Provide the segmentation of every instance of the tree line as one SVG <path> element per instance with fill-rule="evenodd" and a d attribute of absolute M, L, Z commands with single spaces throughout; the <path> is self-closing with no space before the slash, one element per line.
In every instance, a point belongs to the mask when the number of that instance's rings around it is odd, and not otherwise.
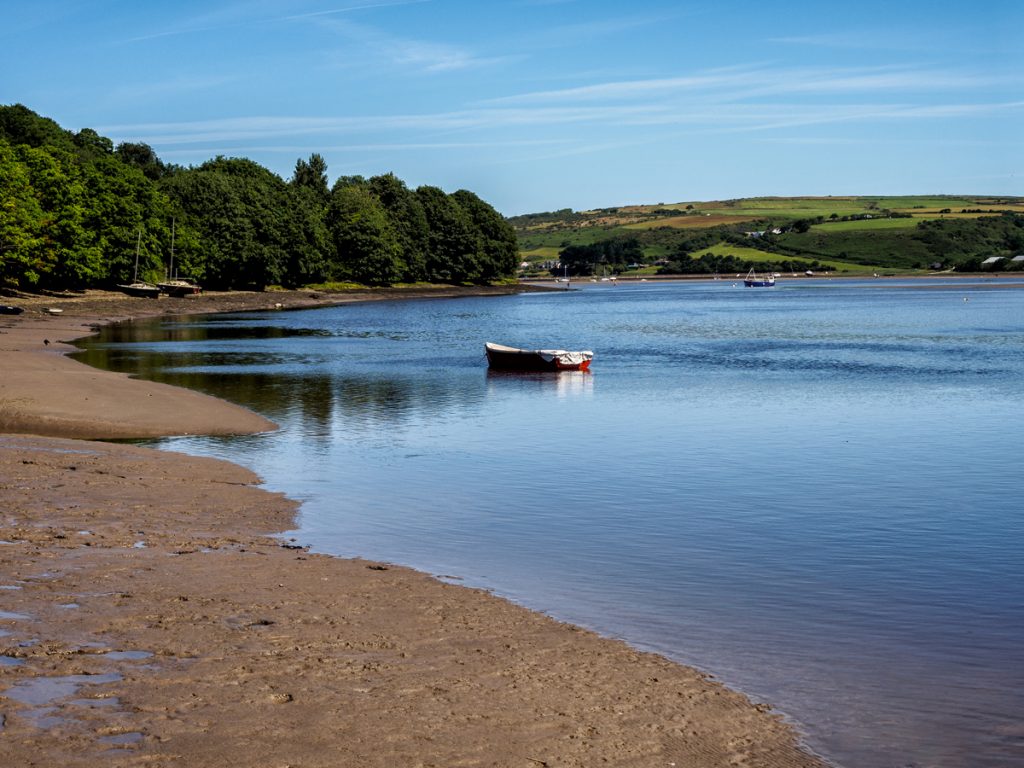
<path fill-rule="evenodd" d="M 173 238 L 174 272 L 216 290 L 285 287 L 344 282 L 375 286 L 411 283 L 485 284 L 513 277 L 519 260 L 515 231 L 495 209 L 468 190 L 447 193 L 433 185 L 411 189 L 392 173 L 373 177 L 343 176 L 329 186 L 326 161 L 318 153 L 297 161 L 293 175 L 288 181 L 248 159 L 217 157 L 192 168 L 163 162 L 147 144 L 127 142 L 116 145 L 90 128 L 74 133 L 20 105 L 0 106 L 0 288 L 41 289 L 109 288 L 132 280 L 138 250 L 140 279 L 160 280 L 169 268 Z"/>

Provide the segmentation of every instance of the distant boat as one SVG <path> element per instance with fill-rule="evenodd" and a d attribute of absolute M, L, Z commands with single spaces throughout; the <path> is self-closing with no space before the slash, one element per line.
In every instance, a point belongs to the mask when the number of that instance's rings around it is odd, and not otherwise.
<path fill-rule="evenodd" d="M 138 280 L 139 253 L 141 241 L 141 228 L 138 233 L 135 260 L 135 266 L 133 280 L 131 284 L 117 286 L 119 290 L 130 296 L 146 298 L 159 298 L 160 289 L 155 285 Z"/>
<path fill-rule="evenodd" d="M 745 287 L 774 287 L 776 279 L 773 273 L 766 273 L 763 275 L 757 275 L 752 267 L 744 280 Z"/>
<path fill-rule="evenodd" d="M 17 315 L 22 313 L 23 309 L 20 307 L 9 305 L 0 305 L 0 314 L 9 315 Z"/>
<path fill-rule="evenodd" d="M 532 350 L 515 348 L 493 343 L 487 342 L 484 347 L 490 368 L 500 370 L 531 371 L 557 371 L 566 370 L 587 371 L 594 355 L 593 351 L 572 351 L 549 349 Z"/>
<path fill-rule="evenodd" d="M 191 280 L 178 277 L 174 272 L 174 254 L 175 232 L 175 223 L 172 218 L 172 235 L 169 266 L 167 271 L 168 279 L 157 284 L 158 289 L 162 292 L 173 297 L 182 297 L 190 295 L 194 295 L 202 293 L 202 288 L 198 284 Z"/>

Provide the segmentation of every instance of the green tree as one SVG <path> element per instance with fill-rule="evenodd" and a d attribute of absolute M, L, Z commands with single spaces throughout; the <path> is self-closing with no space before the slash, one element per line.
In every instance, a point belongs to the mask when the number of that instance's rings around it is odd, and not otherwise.
<path fill-rule="evenodd" d="M 6 138 L 12 146 L 24 144 L 30 147 L 58 146 L 68 149 L 74 146 L 69 132 L 63 129 L 52 119 L 42 117 L 21 104 L 0 106 L 0 137 Z"/>
<path fill-rule="evenodd" d="M 293 186 L 311 190 L 325 205 L 329 196 L 327 166 L 325 159 L 319 154 L 313 152 L 308 161 L 298 159 L 291 182 Z"/>
<path fill-rule="evenodd" d="M 387 285 L 401 280 L 405 270 L 398 238 L 380 201 L 364 185 L 348 185 L 335 189 L 327 213 L 327 225 L 337 256 L 331 275 L 333 279 L 350 280 L 368 285 Z"/>
<path fill-rule="evenodd" d="M 438 188 L 431 186 L 422 186 L 415 190 L 426 217 L 429 230 L 426 257 L 426 275 L 429 282 L 458 284 L 477 281 L 480 275 L 479 254 L 473 224 L 466 212 L 448 195 Z"/>
<path fill-rule="evenodd" d="M 518 262 L 518 243 L 513 228 L 496 210 L 473 193 L 467 190 L 458 190 L 452 196 L 455 202 L 466 212 L 476 231 L 480 267 L 477 281 L 485 283 L 515 275 Z"/>
<path fill-rule="evenodd" d="M 0 138 L 0 285 L 11 287 L 31 287 L 39 282 L 42 263 L 43 241 L 41 234 L 44 223 L 44 214 L 35 193 L 27 167 L 22 163 L 13 147 L 4 139 Z"/>
<path fill-rule="evenodd" d="M 290 259 L 290 236 L 294 231 L 289 222 L 292 198 L 284 181 L 253 161 L 219 157 L 196 168 L 177 173 L 162 182 L 162 187 L 183 214 L 184 225 L 195 230 L 199 238 L 203 255 L 201 277 L 212 289 L 247 288 L 261 290 L 268 285 L 280 283 Z"/>
<path fill-rule="evenodd" d="M 174 168 L 163 163 L 149 144 L 124 142 L 116 146 L 115 154 L 120 161 L 129 166 L 137 168 L 148 178 L 153 181 L 157 181 L 172 172 Z"/>
<path fill-rule="evenodd" d="M 406 282 L 417 282 L 427 279 L 426 258 L 429 236 L 429 228 L 423 206 L 418 196 L 393 174 L 389 173 L 371 178 L 368 182 L 369 190 L 382 204 L 396 233 L 405 265 L 405 271 L 401 279 Z"/>

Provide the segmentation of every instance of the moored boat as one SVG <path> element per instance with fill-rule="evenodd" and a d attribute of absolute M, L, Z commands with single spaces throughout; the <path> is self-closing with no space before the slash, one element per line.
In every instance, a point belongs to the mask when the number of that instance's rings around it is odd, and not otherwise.
<path fill-rule="evenodd" d="M 202 290 L 201 286 L 191 280 L 179 277 L 174 271 L 175 220 L 172 218 L 172 232 L 170 254 L 170 260 L 167 271 L 167 280 L 157 283 L 158 290 L 172 297 L 181 297 L 200 294 Z"/>
<path fill-rule="evenodd" d="M 11 305 L 0 305 L 0 314 L 11 315 L 17 315 L 23 313 L 23 308 Z"/>
<path fill-rule="evenodd" d="M 771 287 L 775 285 L 775 277 L 773 273 L 766 273 L 763 275 L 757 275 L 752 267 L 744 280 L 745 287 Z"/>
<path fill-rule="evenodd" d="M 159 291 L 173 297 L 180 297 L 201 294 L 202 290 L 201 286 L 189 280 L 181 278 L 175 278 L 157 283 Z"/>
<path fill-rule="evenodd" d="M 159 298 L 160 289 L 156 285 L 138 280 L 139 254 L 141 239 L 141 230 L 138 231 L 133 282 L 131 284 L 117 285 L 118 289 L 129 296 L 147 298 Z"/>
<path fill-rule="evenodd" d="M 117 286 L 119 290 L 128 295 L 133 297 L 148 298 L 159 298 L 160 289 L 155 285 L 140 281 L 137 281 L 130 284 L 120 285 Z"/>
<path fill-rule="evenodd" d="M 574 351 L 551 349 L 528 350 L 487 342 L 484 347 L 490 368 L 500 370 L 529 371 L 559 371 L 566 370 L 587 371 L 594 355 L 593 351 Z"/>

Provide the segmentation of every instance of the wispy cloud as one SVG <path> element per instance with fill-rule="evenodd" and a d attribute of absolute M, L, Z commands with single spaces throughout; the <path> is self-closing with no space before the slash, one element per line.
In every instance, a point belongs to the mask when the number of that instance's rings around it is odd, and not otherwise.
<path fill-rule="evenodd" d="M 705 71 L 692 75 L 664 78 L 603 82 L 570 88 L 526 93 L 489 100 L 493 104 L 562 103 L 635 99 L 698 92 L 713 92 L 717 100 L 728 101 L 759 95 L 810 94 L 838 95 L 856 93 L 866 93 L 950 90 L 990 87 L 1011 81 L 1008 77 L 997 75 L 975 75 L 936 70 L 901 67 L 851 68 L 795 68 L 733 67 Z"/>
<path fill-rule="evenodd" d="M 915 26 L 913 30 L 903 29 L 882 29 L 877 24 L 865 29 L 851 29 L 843 31 L 832 31 L 802 35 L 783 36 L 768 38 L 767 42 L 787 46 L 833 50 L 894 51 L 913 53 L 927 52 L 932 55 L 936 50 L 944 50 L 953 40 L 947 32 L 931 29 L 921 25 Z"/>
<path fill-rule="evenodd" d="M 361 136 L 403 135 L 460 131 L 576 126 L 589 129 L 667 127 L 726 132 L 757 132 L 840 123 L 873 123 L 889 121 L 930 121 L 977 117 L 995 117 L 1024 111 L 1024 101 L 984 103 L 948 103 L 931 105 L 853 104 L 829 105 L 772 104 L 768 105 L 734 104 L 698 109 L 676 108 L 663 105 L 599 106 L 487 109 L 435 113 L 324 118 L 310 117 L 250 117 L 193 122 L 136 124 L 101 126 L 98 130 L 107 135 L 132 138 L 163 147 L 216 143 L 252 146 L 277 139 L 319 136 L 327 138 L 344 135 Z M 408 142 L 396 140 L 390 146 L 414 145 L 453 146 L 468 142 Z"/>
<path fill-rule="evenodd" d="M 127 42 L 138 42 L 166 37 L 213 32 L 276 23 L 305 21 L 381 8 L 425 4 L 434 0 L 384 0 L 355 3 L 341 7 L 304 13 L 281 14 L 281 0 L 266 0 L 262 2 L 244 2 L 228 5 L 206 13 L 177 21 L 166 29 L 143 34 L 130 38 Z"/>
<path fill-rule="evenodd" d="M 500 56 L 480 56 L 475 52 L 462 46 L 392 35 L 372 26 L 345 19 L 329 18 L 317 21 L 321 26 L 346 44 L 332 56 L 337 65 L 345 66 L 357 61 L 365 67 L 369 61 L 418 73 L 434 73 L 488 66 L 508 59 Z"/>
<path fill-rule="evenodd" d="M 487 150 L 519 148 L 546 148 L 564 146 L 576 147 L 577 143 L 567 139 L 460 142 L 346 143 L 326 145 L 320 143 L 286 144 L 249 144 L 245 146 L 246 151 L 273 154 L 299 155 L 312 152 L 338 154 L 372 152 L 418 152 L 424 150 L 438 151 Z M 224 147 L 208 146 L 172 149 L 162 152 L 162 156 L 196 156 L 211 157 L 224 152 Z"/>
<path fill-rule="evenodd" d="M 140 136 L 150 143 L 165 145 L 218 141 L 249 141 L 294 136 L 363 133 L 376 136 L 385 131 L 437 131 L 592 123 L 638 124 L 650 116 L 649 106 L 608 107 L 484 110 L 460 111 L 414 115 L 389 115 L 327 118 L 307 117 L 249 117 L 189 122 L 109 125 L 96 129 L 113 136 Z"/>
<path fill-rule="evenodd" d="M 832 32 L 804 35 L 785 36 L 769 38 L 769 42 L 788 45 L 844 49 L 887 49 L 895 47 L 895 40 L 890 41 L 875 28 L 870 35 L 861 31 Z M 906 47 L 906 40 L 901 47 Z"/>
<path fill-rule="evenodd" d="M 372 9 L 401 6 L 416 5 L 432 2 L 434 0 L 393 0 L 389 2 L 386 0 L 379 2 L 369 2 L 345 7 L 323 10 L 293 15 L 282 17 L 282 20 L 296 20 L 309 19 Z"/>
<path fill-rule="evenodd" d="M 147 82 L 136 86 L 127 85 L 117 86 L 104 93 L 112 102 L 126 103 L 143 100 L 152 100 L 174 94 L 185 94 L 210 90 L 229 85 L 237 81 L 239 77 L 226 75 L 214 75 L 203 77 L 179 77 L 159 82 Z"/>

